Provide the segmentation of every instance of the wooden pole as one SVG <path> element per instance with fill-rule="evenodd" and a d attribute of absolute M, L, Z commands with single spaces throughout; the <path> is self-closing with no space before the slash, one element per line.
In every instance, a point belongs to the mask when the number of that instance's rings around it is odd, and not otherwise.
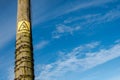
<path fill-rule="evenodd" d="M 13 80 L 34 80 L 34 66 L 33 53 L 32 38 L 31 22 L 30 7 L 30 0 L 18 0 L 18 4 L 17 19 L 17 24 L 16 43 L 15 60 L 16 58 L 15 65 L 15 79 Z"/>

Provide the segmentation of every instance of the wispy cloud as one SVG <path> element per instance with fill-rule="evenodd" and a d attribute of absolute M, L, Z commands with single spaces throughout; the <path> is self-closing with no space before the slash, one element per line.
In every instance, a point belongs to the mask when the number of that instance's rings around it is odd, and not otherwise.
<path fill-rule="evenodd" d="M 48 4 L 46 9 L 46 6 L 42 6 L 42 7 L 40 6 L 36 6 L 34 10 L 33 8 L 33 12 L 37 12 L 38 13 L 34 13 L 33 17 L 35 18 L 33 18 L 35 22 L 33 23 L 37 24 L 41 22 L 43 22 L 47 20 L 49 20 L 62 15 L 67 14 L 71 12 L 73 12 L 79 10 L 88 8 L 92 7 L 103 6 L 105 4 L 113 2 L 113 0 L 94 0 L 88 1 L 90 0 L 84 1 L 78 1 L 80 0 L 72 2 L 71 1 L 69 2 L 61 0 L 63 1 L 58 1 L 53 0 L 52 4 L 53 3 L 55 3 L 51 5 L 51 2 L 47 1 L 42 1 L 44 2 L 50 2 L 48 3 L 50 4 L 46 3 L 47 4 Z M 65 4 L 61 5 L 58 4 L 60 4 L 62 2 Z M 41 2 L 39 3 L 35 3 L 39 5 Z M 44 4 L 41 4 L 41 5 L 46 4 L 45 3 L 43 3 Z M 114 2 L 116 1 L 118 0 L 114 0 Z M 57 5 L 58 5 L 60 5 L 58 7 Z M 42 8 L 43 7 L 44 7 L 44 9 Z M 49 10 L 49 14 L 48 12 Z"/>
<path fill-rule="evenodd" d="M 0 48 L 5 47 L 3 46 L 7 45 L 7 43 L 15 37 L 15 26 L 13 21 L 15 20 L 11 20 L 8 22 L 1 23 L 2 26 L 4 26 L 0 28 L 0 33 L 1 31 L 0 36 Z M 12 27 L 11 28 L 11 26 L 12 26 Z"/>
<path fill-rule="evenodd" d="M 78 21 L 80 20 L 81 22 L 80 23 L 81 25 L 92 24 L 98 24 L 112 21 L 120 18 L 120 6 L 118 6 L 118 7 L 108 11 L 107 12 L 103 14 L 103 13 L 89 14 L 87 14 L 82 16 L 78 16 L 73 18 L 71 17 L 65 20 L 64 19 L 64 23 L 69 23 L 73 22 Z"/>
<path fill-rule="evenodd" d="M 90 0 L 92 1 L 87 1 L 81 4 L 77 5 L 72 8 L 67 10 L 66 13 L 72 12 L 78 10 L 86 8 L 95 7 L 99 6 L 103 6 L 105 4 L 113 2 L 113 0 Z M 115 1 L 116 1 L 117 0 L 115 0 Z"/>
<path fill-rule="evenodd" d="M 35 50 L 41 49 L 46 46 L 49 42 L 49 41 L 44 40 L 42 41 L 41 41 L 37 44 L 36 44 L 34 48 L 35 48 Z"/>
<path fill-rule="evenodd" d="M 111 77 L 110 75 L 110 78 L 106 80 L 120 80 L 120 76 L 118 75 L 115 76 L 113 77 L 114 76 Z"/>
<path fill-rule="evenodd" d="M 12 6 L 7 6 L 6 0 L 4 3 L 3 1 L 1 2 L 0 3 L 5 5 L 0 5 L 0 9 L 3 11 L 1 11 L 0 22 L 0 49 L 7 45 L 9 41 L 13 39 L 14 36 L 15 38 L 15 33 L 16 31 L 15 32 L 16 27 L 16 23 L 15 18 L 16 17 L 15 12 L 17 10 L 13 9 L 15 8 L 15 5 L 13 5 L 17 2 L 11 2 L 8 4 Z M 3 9 L 4 6 L 4 11 Z"/>
<path fill-rule="evenodd" d="M 64 24 L 59 24 L 58 26 L 57 24 L 56 30 L 52 32 L 52 37 L 55 38 L 59 38 L 64 35 L 67 34 L 71 34 L 72 36 L 74 32 L 80 30 L 82 28 L 79 26 L 74 27 L 63 25 Z"/>
<path fill-rule="evenodd" d="M 57 77 L 61 76 L 70 71 L 76 72 L 77 71 L 81 72 L 87 70 L 96 66 L 104 63 L 120 56 L 120 43 L 113 45 L 109 48 L 107 49 L 100 49 L 99 51 L 93 52 L 89 52 L 89 50 L 91 50 L 97 47 L 98 45 L 99 47 L 99 43 L 97 42 L 98 43 L 94 42 L 96 43 L 92 43 L 81 46 L 74 48 L 71 52 L 66 55 L 63 56 L 64 58 L 59 59 L 55 62 L 44 66 L 44 67 L 40 73 L 39 76 L 36 77 L 36 80 L 56 80 L 57 78 Z"/>
<path fill-rule="evenodd" d="M 116 43 L 120 43 L 120 39 L 119 39 L 114 42 Z"/>
<path fill-rule="evenodd" d="M 73 17 L 67 18 L 69 19 L 64 20 L 64 23 L 70 23 L 80 20 L 85 20 L 89 19 L 89 20 L 99 16 L 101 16 L 100 12 L 99 14 L 89 14 L 81 16 Z"/>
<path fill-rule="evenodd" d="M 14 67 L 12 66 L 8 68 L 8 80 L 14 80 Z"/>

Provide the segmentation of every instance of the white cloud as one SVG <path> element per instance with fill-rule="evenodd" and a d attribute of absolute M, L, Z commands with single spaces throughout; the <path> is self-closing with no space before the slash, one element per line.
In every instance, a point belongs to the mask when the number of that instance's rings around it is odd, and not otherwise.
<path fill-rule="evenodd" d="M 58 77 L 62 76 L 66 73 L 70 71 L 76 72 L 77 71 L 81 72 L 87 70 L 96 66 L 104 63 L 120 56 L 120 43 L 114 45 L 110 48 L 106 49 L 100 49 L 99 51 L 93 52 L 89 52 L 89 48 L 90 50 L 95 48 L 100 45 L 98 44 L 100 43 L 96 42 L 94 43 L 88 44 L 74 48 L 71 52 L 66 55 L 62 56 L 66 58 L 62 59 L 64 58 L 59 59 L 55 62 L 47 65 L 44 65 L 44 67 L 41 71 L 39 75 L 39 76 L 36 77 L 36 80 L 57 80 Z M 88 50 L 85 52 L 83 51 Z M 84 58 L 83 56 L 84 54 Z"/>
<path fill-rule="evenodd" d="M 55 38 L 59 38 L 65 34 L 67 33 L 73 35 L 74 32 L 80 30 L 82 28 L 80 26 L 72 27 L 61 24 L 59 24 L 58 26 L 57 24 L 56 30 L 52 32 L 52 37 Z"/>
<path fill-rule="evenodd" d="M 6 44 L 7 46 L 7 43 L 15 37 L 15 28 L 14 21 L 11 17 L 11 20 L 8 22 L 1 23 L 2 26 L 4 26 L 0 28 L 0 33 L 1 31 L 0 36 L 0 45 L 1 43 L 0 48 L 1 48 L 5 46 Z M 13 26 L 10 28 L 8 27 Z"/>
<path fill-rule="evenodd" d="M 119 39 L 114 42 L 116 43 L 120 43 L 120 39 Z"/>
<path fill-rule="evenodd" d="M 70 9 L 66 10 L 66 13 L 72 12 L 80 9 L 94 7 L 101 6 L 108 3 L 113 2 L 113 0 L 90 0 L 92 1 L 87 1 L 84 3 L 77 5 L 74 7 Z"/>
<path fill-rule="evenodd" d="M 96 17 L 101 16 L 101 14 L 88 14 L 86 15 L 74 17 L 71 17 L 65 20 L 64 19 L 64 23 L 69 23 L 80 20 L 85 20 L 92 19 Z"/>
<path fill-rule="evenodd" d="M 110 78 L 106 80 L 120 80 L 120 76 L 118 75 L 114 76 L 115 77 L 111 76 L 110 77 Z"/>
<path fill-rule="evenodd" d="M 65 20 L 64 23 L 70 23 L 76 21 L 81 20 L 80 24 L 84 25 L 89 24 L 96 24 L 108 22 L 115 20 L 115 19 L 119 19 L 120 17 L 120 6 L 118 6 L 118 7 L 108 11 L 107 12 L 103 14 L 103 13 L 89 14 L 78 17 L 78 16 L 73 18 L 71 17 Z M 83 21 L 83 22 L 82 23 L 82 21 Z"/>
<path fill-rule="evenodd" d="M 5 4 L 4 5 L 0 5 L 1 6 L 0 9 L 2 10 L 0 14 L 1 15 L 0 18 L 0 49 L 7 45 L 8 45 L 8 44 L 10 41 L 11 40 L 14 38 L 15 38 L 15 34 L 16 30 L 15 32 L 16 27 L 16 23 L 15 18 L 16 20 L 15 16 L 16 18 L 14 7 L 15 7 L 14 3 L 15 4 L 17 3 L 14 1 L 9 3 L 9 4 L 8 6 L 5 0 L 5 2 L 1 1 Z M 4 11 L 3 9 L 4 6 Z M 9 6 L 10 5 L 12 6 Z"/>
<path fill-rule="evenodd" d="M 12 66 L 13 67 L 9 67 L 8 70 L 8 80 L 14 80 L 14 67 Z"/>
<path fill-rule="evenodd" d="M 91 7 L 103 6 L 104 4 L 110 3 L 114 1 L 115 2 L 116 0 L 91 0 L 89 1 L 89 0 L 86 1 L 83 0 L 83 1 L 79 1 L 80 0 L 72 1 L 72 2 L 69 2 L 62 5 L 56 6 L 56 5 L 60 4 L 62 2 L 62 0 L 61 1 L 55 1 L 55 0 L 53 0 L 53 3 L 56 3 L 56 4 L 52 4 L 52 7 L 51 7 L 51 2 L 45 0 L 39 3 L 38 1 L 35 1 L 35 2 L 38 2 L 38 3 L 33 4 L 35 5 L 35 8 L 33 9 L 33 12 L 37 12 L 37 13 L 34 13 L 33 17 L 34 16 L 34 21 L 35 21 L 34 24 L 37 24 L 41 22 L 43 22 L 47 20 L 50 20 L 61 15 L 63 15 L 68 13 L 73 12 L 78 10 L 89 8 Z M 42 5 L 42 7 L 44 7 L 44 9 L 43 8 L 41 8 L 41 6 L 36 6 L 36 4 L 38 5 L 41 4 Z M 43 4 L 48 4 L 46 9 L 46 6 L 43 6 Z M 49 11 L 49 13 L 48 13 L 48 10 L 51 10 L 51 11 Z M 45 2 L 48 2 L 48 3 L 45 3 Z M 55 6 L 56 8 L 53 7 Z M 49 5 L 48 3 L 50 3 Z M 42 4 L 41 3 L 42 3 Z M 50 6 L 49 6 L 50 5 Z"/>
<path fill-rule="evenodd" d="M 50 41 L 46 41 L 44 40 L 35 45 L 35 50 L 41 49 L 46 46 L 49 42 Z"/>

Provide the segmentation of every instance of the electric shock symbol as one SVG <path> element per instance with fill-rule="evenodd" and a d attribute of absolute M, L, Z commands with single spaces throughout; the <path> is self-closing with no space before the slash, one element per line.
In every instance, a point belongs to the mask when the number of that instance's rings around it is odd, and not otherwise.
<path fill-rule="evenodd" d="M 29 31 L 29 27 L 25 21 L 23 22 L 22 23 L 18 28 L 18 31 Z"/>

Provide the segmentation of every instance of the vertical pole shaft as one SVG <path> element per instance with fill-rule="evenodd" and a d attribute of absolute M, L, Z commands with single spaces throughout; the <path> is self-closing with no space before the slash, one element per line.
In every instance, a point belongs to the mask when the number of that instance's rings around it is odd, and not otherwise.
<path fill-rule="evenodd" d="M 16 58 L 15 65 L 15 79 L 13 80 L 34 80 L 34 66 L 33 61 L 34 63 L 33 58 L 33 49 L 32 42 L 31 23 L 30 7 L 30 0 L 18 0 L 18 5 L 17 20 L 17 24 L 16 43 L 15 60 Z"/>

